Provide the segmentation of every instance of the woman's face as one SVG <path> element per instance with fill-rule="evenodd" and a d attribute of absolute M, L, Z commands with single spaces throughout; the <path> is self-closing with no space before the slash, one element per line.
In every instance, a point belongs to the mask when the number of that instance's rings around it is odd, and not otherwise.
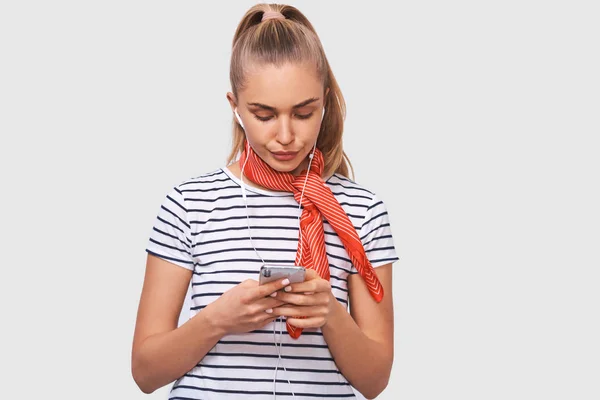
<path fill-rule="evenodd" d="M 320 128 L 325 95 L 323 85 L 317 77 L 316 68 L 300 64 L 286 64 L 280 67 L 266 65 L 254 68 L 247 74 L 243 90 L 239 92 L 237 100 L 230 92 L 227 96 L 233 110 L 237 109 L 243 124 L 247 140 L 258 156 L 274 169 L 283 172 L 292 172 L 295 176 L 308 166 L 308 156 L 316 142 Z"/>

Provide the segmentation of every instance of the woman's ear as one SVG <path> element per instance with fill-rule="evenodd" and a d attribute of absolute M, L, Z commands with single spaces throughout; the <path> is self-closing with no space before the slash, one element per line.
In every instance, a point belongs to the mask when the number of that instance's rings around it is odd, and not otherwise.
<path fill-rule="evenodd" d="M 237 106 L 237 102 L 233 93 L 232 92 L 228 92 L 226 96 L 228 101 L 229 101 L 232 111 L 236 111 L 235 110 Z"/>

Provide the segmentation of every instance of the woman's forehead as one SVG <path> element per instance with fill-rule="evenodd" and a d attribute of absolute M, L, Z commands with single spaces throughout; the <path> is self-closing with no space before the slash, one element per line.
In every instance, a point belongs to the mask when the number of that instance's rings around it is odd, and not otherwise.
<path fill-rule="evenodd" d="M 249 103 L 256 102 L 270 105 L 276 107 L 291 107 L 307 99 L 317 97 L 322 97 L 323 93 L 323 85 L 317 73 L 316 67 L 303 64 L 292 64 L 288 63 L 281 66 L 276 66 L 272 64 L 258 66 L 254 66 L 247 71 L 244 78 L 244 88 L 239 94 L 240 98 Z"/>

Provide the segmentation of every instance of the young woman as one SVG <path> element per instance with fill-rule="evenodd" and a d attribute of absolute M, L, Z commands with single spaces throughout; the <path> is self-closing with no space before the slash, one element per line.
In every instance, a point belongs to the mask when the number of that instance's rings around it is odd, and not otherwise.
<path fill-rule="evenodd" d="M 345 108 L 344 101 L 314 28 L 301 12 L 288 5 L 259 4 L 250 9 L 239 24 L 233 42 L 230 76 L 232 91 L 226 95 L 234 115 L 233 148 L 226 167 L 183 181 L 168 193 L 159 211 L 149 242 L 145 278 L 138 312 L 132 350 L 132 375 L 141 390 L 147 394 L 173 381 L 170 399 L 259 399 L 276 397 L 321 398 L 355 398 L 352 386 L 368 398 L 375 398 L 388 384 L 393 358 L 392 264 L 397 259 L 385 204 L 372 192 L 350 179 L 347 168 L 351 167 L 341 144 Z M 282 279 L 259 286 L 259 268 L 265 264 L 300 265 L 307 269 L 305 280 L 296 284 Z M 191 280 L 190 319 L 178 327 L 178 317 Z"/>

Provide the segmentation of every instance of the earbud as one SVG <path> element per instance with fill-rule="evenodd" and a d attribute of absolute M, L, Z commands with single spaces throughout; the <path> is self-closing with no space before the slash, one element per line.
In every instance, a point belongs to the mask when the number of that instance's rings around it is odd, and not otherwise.
<path fill-rule="evenodd" d="M 322 120 L 323 120 L 325 112 L 325 107 L 323 107 L 322 116 Z"/>
<path fill-rule="evenodd" d="M 245 130 L 245 128 L 242 121 L 240 116 L 239 115 L 237 111 L 237 107 L 234 111 L 235 114 L 238 121 L 242 128 L 243 129 Z"/>

